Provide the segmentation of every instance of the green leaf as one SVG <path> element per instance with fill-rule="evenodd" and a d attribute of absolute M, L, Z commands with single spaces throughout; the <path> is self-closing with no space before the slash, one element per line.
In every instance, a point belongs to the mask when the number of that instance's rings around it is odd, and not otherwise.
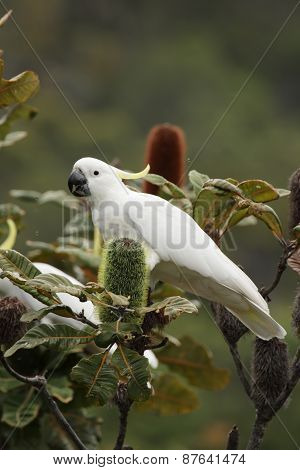
<path fill-rule="evenodd" d="M 237 195 L 241 197 L 244 197 L 243 191 L 237 186 L 231 183 L 230 181 L 222 179 L 211 179 L 206 182 L 205 182 L 204 186 L 205 188 L 209 187 L 213 187 L 222 191 Z"/>
<path fill-rule="evenodd" d="M 74 381 L 78 382 L 87 388 L 87 396 L 95 398 L 99 401 L 100 405 L 104 405 L 109 400 L 113 397 L 116 392 L 118 380 L 114 369 L 106 363 L 108 354 L 107 352 L 102 354 L 95 354 L 86 358 L 81 359 L 77 365 L 72 370 L 71 377 Z"/>
<path fill-rule="evenodd" d="M 0 27 L 4 27 L 3 26 L 10 17 L 13 11 L 14 10 L 11 10 L 7 11 L 0 19 Z"/>
<path fill-rule="evenodd" d="M 203 345 L 199 344 L 192 338 L 188 336 L 185 336 L 180 339 L 181 346 L 169 345 L 161 352 L 157 354 L 158 360 L 169 367 L 171 371 L 175 372 L 185 377 L 191 385 L 208 390 L 219 390 L 224 388 L 229 382 L 229 372 L 225 369 L 216 368 L 212 362 L 212 356 Z"/>
<path fill-rule="evenodd" d="M 285 244 L 285 241 L 281 224 L 280 220 L 275 211 L 271 207 L 261 203 L 253 203 L 248 210 L 248 214 L 254 216 L 259 219 L 263 221 L 271 231 L 276 238 L 283 244 Z"/>
<path fill-rule="evenodd" d="M 48 381 L 47 388 L 51 395 L 56 398 L 63 403 L 68 403 L 72 401 L 74 394 L 74 392 L 72 388 L 71 389 L 71 384 L 67 377 L 53 377 Z"/>
<path fill-rule="evenodd" d="M 238 184 L 238 188 L 241 189 L 245 196 L 255 202 L 267 202 L 275 200 L 279 198 L 279 194 L 277 190 L 270 184 L 262 180 L 257 179 L 255 180 L 247 180 L 242 182 Z"/>
<path fill-rule="evenodd" d="M 14 273 L 19 273 L 23 278 L 28 279 L 32 279 L 36 276 L 40 274 L 40 271 L 24 256 L 14 250 L 0 250 L 0 268 L 4 271 Z"/>
<path fill-rule="evenodd" d="M 276 188 L 277 193 L 278 191 L 279 197 L 285 197 L 290 195 L 291 191 L 286 189 L 280 188 Z"/>
<path fill-rule="evenodd" d="M 20 118 L 25 119 L 31 119 L 35 117 L 37 113 L 37 109 L 27 105 L 21 104 L 13 107 L 8 110 L 0 119 L 0 139 L 3 140 L 9 133 L 14 122 Z"/>
<path fill-rule="evenodd" d="M 36 398 L 34 395 L 34 389 L 30 389 L 25 394 L 23 388 L 12 391 L 6 395 L 3 404 L 2 422 L 3 422 L 14 428 L 22 428 L 26 426 L 34 420 L 38 415 L 40 407 L 40 402 L 36 400 Z"/>
<path fill-rule="evenodd" d="M 27 311 L 22 315 L 21 320 L 23 322 L 29 323 L 35 320 L 40 320 L 50 313 L 52 313 L 64 318 L 72 318 L 76 319 L 76 316 L 69 306 L 63 304 L 60 304 L 56 305 L 52 305 L 41 309 L 36 311 L 34 310 Z"/>
<path fill-rule="evenodd" d="M 7 219 L 8 232 L 6 238 L 0 245 L 0 249 L 12 249 L 15 244 L 17 236 L 17 227 L 15 223 L 12 219 Z"/>
<path fill-rule="evenodd" d="M 13 377 L 3 368 L 0 368 L 0 391 L 1 393 L 5 393 L 9 392 L 15 388 L 24 387 L 24 384 Z"/>
<path fill-rule="evenodd" d="M 19 223 L 21 218 L 25 215 L 25 211 L 18 206 L 17 205 L 8 203 L 9 204 L 0 204 L 0 222 L 1 224 L 6 222 L 8 220 L 6 219 L 11 219 L 18 223 Z"/>
<path fill-rule="evenodd" d="M 126 378 L 128 382 L 128 397 L 135 401 L 143 401 L 148 399 L 151 394 L 151 388 L 149 384 L 150 378 L 149 361 L 143 356 L 141 356 L 136 352 L 118 344 L 118 348 L 112 357 L 112 363 L 117 369 L 122 378 Z"/>
<path fill-rule="evenodd" d="M 145 314 L 154 311 L 158 313 L 163 312 L 165 316 L 168 316 L 172 321 L 182 314 L 188 314 L 197 313 L 198 311 L 197 307 L 193 303 L 186 299 L 179 296 L 173 296 L 175 297 L 170 297 L 163 300 L 155 303 L 150 306 L 139 309 L 140 314 Z"/>
<path fill-rule="evenodd" d="M 29 190 L 20 190 L 14 189 L 9 192 L 10 196 L 14 198 L 18 199 L 25 202 L 37 202 L 41 194 L 40 192 Z"/>
<path fill-rule="evenodd" d="M 196 195 L 202 190 L 204 185 L 210 178 L 206 174 L 202 174 L 195 170 L 193 170 L 188 173 L 189 179 L 192 185 Z"/>
<path fill-rule="evenodd" d="M 85 344 L 91 342 L 97 334 L 97 330 L 88 326 L 81 330 L 78 330 L 70 326 L 64 325 L 52 325 L 42 324 L 32 328 L 18 341 L 9 349 L 5 353 L 5 357 L 10 357 L 17 351 L 20 349 L 31 349 L 43 344 L 47 344 L 49 347 L 53 347 L 59 350 L 66 350 L 80 344 Z"/>
<path fill-rule="evenodd" d="M 23 103 L 29 99 L 34 93 L 36 93 L 39 87 L 39 79 L 36 73 L 32 71 L 26 71 L 8 80 L 2 79 L 0 85 L 0 107 L 10 106 L 19 103 Z"/>
<path fill-rule="evenodd" d="M 174 183 L 170 182 L 162 176 L 154 174 L 149 174 L 143 178 L 150 183 L 159 186 L 163 192 L 165 192 L 170 196 L 174 198 L 182 198 L 186 199 L 186 195 L 183 190 L 182 190 L 177 186 Z"/>
<path fill-rule="evenodd" d="M 213 231 L 217 229 L 221 229 L 226 226 L 230 217 L 238 203 L 235 195 L 228 191 L 226 191 L 213 187 L 205 187 L 198 195 L 198 196 L 194 203 L 194 212 L 193 217 L 198 224 L 205 230 L 209 232 Z"/>
<path fill-rule="evenodd" d="M 56 204 L 60 206 L 77 208 L 78 206 L 78 201 L 72 196 L 65 191 L 63 190 L 57 190 L 55 191 L 46 191 L 45 193 L 41 194 L 38 200 L 38 202 L 40 205 L 48 203 L 52 203 Z"/>
<path fill-rule="evenodd" d="M 152 384 L 154 392 L 148 400 L 137 405 L 137 409 L 140 411 L 152 411 L 164 416 L 186 414 L 196 410 L 199 406 L 199 402 L 197 394 L 188 386 L 175 375 L 167 373 L 161 375 L 155 379 Z"/>
<path fill-rule="evenodd" d="M 24 139 L 27 135 L 27 132 L 23 131 L 15 131 L 7 134 L 0 140 L 0 149 L 2 148 L 9 147 L 13 145 L 17 142 Z"/>

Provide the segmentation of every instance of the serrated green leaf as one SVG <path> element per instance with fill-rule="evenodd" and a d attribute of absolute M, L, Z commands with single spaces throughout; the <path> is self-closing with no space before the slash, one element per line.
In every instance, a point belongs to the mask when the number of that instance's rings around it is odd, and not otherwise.
<path fill-rule="evenodd" d="M 40 407 L 40 402 L 34 398 L 34 391 L 31 387 L 25 394 L 23 388 L 12 391 L 6 395 L 3 402 L 2 421 L 14 428 L 23 428 L 33 421 L 38 415 Z"/>
<path fill-rule="evenodd" d="M 136 408 L 140 411 L 152 411 L 158 413 L 163 416 L 170 416 L 190 413 L 199 407 L 199 402 L 198 397 L 194 390 L 180 380 L 178 376 L 167 373 L 159 376 L 160 377 L 155 378 L 152 384 L 154 392 L 148 400 L 138 404 Z"/>
<path fill-rule="evenodd" d="M 140 356 L 138 353 L 119 344 L 118 348 L 112 357 L 112 363 L 117 369 L 120 375 L 128 380 L 128 397 L 134 401 L 143 401 L 148 399 L 151 394 L 151 388 L 149 385 L 150 377 L 149 362 L 144 356 Z"/>
<path fill-rule="evenodd" d="M 175 372 L 185 377 L 191 385 L 208 390 L 217 390 L 222 389 L 229 383 L 229 372 L 225 369 L 216 368 L 212 362 L 212 356 L 203 345 L 196 342 L 192 337 L 185 336 L 180 339 L 181 346 L 169 345 L 162 351 L 157 354 L 158 360 L 169 367 L 171 371 Z"/>
<path fill-rule="evenodd" d="M 231 183 L 230 181 L 222 179 L 209 179 L 209 180 L 205 182 L 204 187 L 205 188 L 213 187 L 222 191 L 229 192 L 227 193 L 235 194 L 241 197 L 245 197 L 243 192 L 239 187 Z"/>
<path fill-rule="evenodd" d="M 52 325 L 42 324 L 32 328 L 18 341 L 9 349 L 5 353 L 5 357 L 10 357 L 17 351 L 20 349 L 31 349 L 43 344 L 47 344 L 49 347 L 53 347 L 59 350 L 66 350 L 80 344 L 85 344 L 91 342 L 97 334 L 97 330 L 88 326 L 81 330 L 78 330 L 70 326 L 64 325 Z"/>
<path fill-rule="evenodd" d="M 179 296 L 173 296 L 175 297 L 170 297 L 163 300 L 155 303 L 150 306 L 139 309 L 140 314 L 144 315 L 145 314 L 153 311 L 156 312 L 163 312 L 165 316 L 168 316 L 172 321 L 182 314 L 188 314 L 197 313 L 198 309 L 193 303 L 186 299 Z"/>
<path fill-rule="evenodd" d="M 72 369 L 71 378 L 75 381 L 83 385 L 87 390 L 87 396 L 95 398 L 99 401 L 100 405 L 104 405 L 109 400 L 113 397 L 117 390 L 118 379 L 114 369 L 106 363 L 108 354 L 107 352 L 102 354 L 95 354 L 86 358 L 81 359 L 77 365 Z"/>
<path fill-rule="evenodd" d="M 39 270 L 24 256 L 14 250 L 0 250 L 0 267 L 4 272 L 19 273 L 24 279 L 32 279 L 37 275 L 41 274 Z"/>

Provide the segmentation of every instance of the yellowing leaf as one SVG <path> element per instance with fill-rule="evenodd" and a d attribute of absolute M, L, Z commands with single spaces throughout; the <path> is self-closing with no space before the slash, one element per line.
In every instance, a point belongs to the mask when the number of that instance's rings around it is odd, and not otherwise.
<path fill-rule="evenodd" d="M 255 180 L 247 180 L 242 182 L 237 185 L 243 192 L 245 196 L 255 202 L 266 202 L 278 199 L 280 197 L 278 191 L 270 184 L 262 180 L 257 179 Z"/>
<path fill-rule="evenodd" d="M 167 416 L 190 413 L 199 407 L 199 402 L 197 394 L 188 386 L 175 375 L 171 374 L 163 374 L 156 378 L 152 383 L 154 391 L 152 396 L 148 400 L 138 404 L 136 408 L 140 411 L 152 411 Z"/>
<path fill-rule="evenodd" d="M 8 249 L 12 249 L 15 244 L 17 235 L 17 228 L 15 223 L 12 219 L 8 219 L 7 222 L 8 227 L 9 231 L 6 240 L 2 242 L 1 246 L 0 244 L 0 249 L 4 249 L 4 250 Z"/>
<path fill-rule="evenodd" d="M 193 338 L 185 336 L 180 339 L 181 344 L 180 346 L 170 345 L 157 355 L 159 362 L 167 365 L 170 369 L 172 371 L 184 376 L 190 384 L 202 389 L 211 390 L 217 390 L 222 389 L 229 383 L 229 372 L 225 369 L 216 368 L 212 362 L 212 355 L 205 347 L 198 343 Z"/>
<path fill-rule="evenodd" d="M 2 79 L 0 85 L 0 107 L 3 107 L 25 102 L 38 90 L 39 86 L 39 79 L 36 73 L 32 71 L 26 71 L 8 80 Z"/>

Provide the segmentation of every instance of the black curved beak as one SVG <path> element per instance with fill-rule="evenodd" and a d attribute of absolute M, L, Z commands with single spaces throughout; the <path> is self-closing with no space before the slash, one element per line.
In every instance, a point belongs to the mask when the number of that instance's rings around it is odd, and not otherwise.
<path fill-rule="evenodd" d="M 90 196 L 90 192 L 87 180 L 85 176 L 83 174 L 79 169 L 74 169 L 70 175 L 68 181 L 68 186 L 70 191 L 74 196 L 79 197 L 85 197 Z"/>

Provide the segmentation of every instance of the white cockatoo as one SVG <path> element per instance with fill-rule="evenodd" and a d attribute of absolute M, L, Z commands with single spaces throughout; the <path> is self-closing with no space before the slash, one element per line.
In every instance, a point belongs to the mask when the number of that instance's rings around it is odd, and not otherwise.
<path fill-rule="evenodd" d="M 135 174 L 124 172 L 100 160 L 93 158 L 82 158 L 76 162 L 68 180 L 69 189 L 74 196 L 87 198 L 91 206 L 93 223 L 100 231 L 103 239 L 126 237 L 140 240 L 146 246 L 147 258 L 153 281 L 160 280 L 174 285 L 196 295 L 223 305 L 256 335 L 264 340 L 268 340 L 274 337 L 283 338 L 286 332 L 270 315 L 267 303 L 260 294 L 256 286 L 245 273 L 228 258 L 188 214 L 160 197 L 131 190 L 121 180 L 135 179 L 145 176 L 149 170 L 148 166 L 143 172 Z"/>

